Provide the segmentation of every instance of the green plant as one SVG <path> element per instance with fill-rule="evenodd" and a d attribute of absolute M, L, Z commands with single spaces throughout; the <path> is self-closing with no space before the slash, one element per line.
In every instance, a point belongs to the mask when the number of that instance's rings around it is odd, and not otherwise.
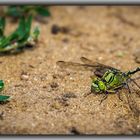
<path fill-rule="evenodd" d="M 0 18 L 0 52 L 9 52 L 13 53 L 14 52 L 18 52 L 22 50 L 27 46 L 30 45 L 34 45 L 37 40 L 40 33 L 39 28 L 37 27 L 34 28 L 33 32 L 31 32 L 31 26 L 32 20 L 32 16 L 29 16 L 26 20 L 25 17 L 21 17 L 19 23 L 19 24 L 16 30 L 8 36 L 5 36 L 4 34 L 5 22 L 5 18 Z"/>
<path fill-rule="evenodd" d="M 0 95 L 0 102 L 6 101 L 6 100 L 10 98 L 10 96 L 2 95 Z M 0 90 L 1 92 L 4 88 L 4 84 L 3 80 L 0 80 Z"/>
<path fill-rule="evenodd" d="M 4 36 L 5 23 L 5 20 L 2 16 L 0 19 L 0 38 Z"/>
<path fill-rule="evenodd" d="M 26 15 L 24 14 L 28 15 L 26 14 L 31 15 L 37 15 L 46 16 L 50 16 L 51 15 L 48 9 L 49 8 L 47 8 L 43 6 L 8 6 L 6 10 L 6 14 L 10 16 L 16 17 L 20 17 Z"/>

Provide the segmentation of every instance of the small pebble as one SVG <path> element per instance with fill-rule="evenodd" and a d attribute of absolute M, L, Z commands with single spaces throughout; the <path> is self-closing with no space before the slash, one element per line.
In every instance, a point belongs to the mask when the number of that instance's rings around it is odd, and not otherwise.
<path fill-rule="evenodd" d="M 62 41 L 65 43 L 69 43 L 69 39 L 68 38 L 64 38 Z"/>
<path fill-rule="evenodd" d="M 103 57 L 99 56 L 101 57 L 96 58 L 99 60 L 103 60 Z"/>
<path fill-rule="evenodd" d="M 137 125 L 137 128 L 140 128 L 140 125 Z"/>
<path fill-rule="evenodd" d="M 35 68 L 35 66 L 31 65 L 30 63 L 29 66 L 31 68 Z"/>
<path fill-rule="evenodd" d="M 50 84 L 51 88 L 57 88 L 59 85 L 57 83 L 53 82 Z"/>
<path fill-rule="evenodd" d="M 54 24 L 53 26 L 52 24 L 51 33 L 54 34 L 58 34 L 60 31 L 60 27 L 59 26 Z"/>
<path fill-rule="evenodd" d="M 124 56 L 124 52 L 120 51 L 118 53 L 117 51 L 116 57 L 123 57 Z"/>
<path fill-rule="evenodd" d="M 3 120 L 4 118 L 4 114 L 3 110 L 0 114 L 0 120 Z"/>
<path fill-rule="evenodd" d="M 24 74 L 21 75 L 21 80 L 28 80 L 29 78 L 29 76 Z"/>
<path fill-rule="evenodd" d="M 74 135 L 80 135 L 81 133 L 79 130 L 78 131 L 76 127 L 72 127 L 70 130 L 70 133 Z"/>
<path fill-rule="evenodd" d="M 62 96 L 65 98 L 76 98 L 77 96 L 73 93 L 70 92 L 65 94 Z"/>
<path fill-rule="evenodd" d="M 51 33 L 56 35 L 57 34 L 60 32 L 66 34 L 68 34 L 70 30 L 69 29 L 68 27 L 61 26 L 54 24 L 53 26 L 52 24 Z"/>
<path fill-rule="evenodd" d="M 42 88 L 47 88 L 47 86 L 45 85 L 43 85 Z"/>

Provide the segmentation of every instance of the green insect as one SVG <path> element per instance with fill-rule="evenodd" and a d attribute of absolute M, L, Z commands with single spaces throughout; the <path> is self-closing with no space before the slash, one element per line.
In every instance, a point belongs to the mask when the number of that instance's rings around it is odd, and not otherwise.
<path fill-rule="evenodd" d="M 129 93 L 131 93 L 131 91 L 128 83 L 133 82 L 140 90 L 140 86 L 136 82 L 135 80 L 131 78 L 133 74 L 134 74 L 140 71 L 140 67 L 138 67 L 134 70 L 125 72 L 123 72 L 117 69 L 100 63 L 94 62 L 84 57 L 81 57 L 81 60 L 84 64 L 77 63 L 71 62 L 58 61 L 57 64 L 62 68 L 68 68 L 78 70 L 89 70 L 94 72 L 94 75 L 97 77 L 92 76 L 91 93 L 93 92 L 98 93 L 104 93 L 105 95 L 101 102 L 107 98 L 108 93 L 118 93 L 119 90 L 125 87 L 128 89 Z"/>
<path fill-rule="evenodd" d="M 134 82 L 133 78 L 132 80 L 131 77 L 132 75 L 137 72 L 140 71 L 140 67 L 136 68 L 135 70 L 126 72 L 122 72 L 118 70 L 112 69 L 113 70 L 108 70 L 104 73 L 102 77 L 98 78 L 94 78 L 92 82 L 91 90 L 95 91 L 96 92 L 117 92 L 115 91 L 125 86 L 128 86 L 128 82 L 131 81 L 133 81 Z M 136 81 L 135 83 L 139 88 L 138 84 L 136 84 Z"/>

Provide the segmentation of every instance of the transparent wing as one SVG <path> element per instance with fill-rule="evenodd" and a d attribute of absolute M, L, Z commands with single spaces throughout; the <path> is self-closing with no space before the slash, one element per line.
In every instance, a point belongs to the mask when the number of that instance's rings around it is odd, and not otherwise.
<path fill-rule="evenodd" d="M 96 69 L 97 67 L 93 65 L 83 64 L 71 62 L 58 61 L 56 64 L 60 67 L 63 68 L 67 68 L 77 70 L 87 70 L 85 71 L 89 70 L 87 71 L 92 71 Z"/>
<path fill-rule="evenodd" d="M 81 61 L 85 64 L 83 64 L 72 62 L 58 61 L 57 64 L 58 65 L 62 68 L 67 68 L 75 70 L 79 70 L 83 71 L 83 70 L 85 71 L 86 70 L 94 72 L 95 75 L 99 77 L 102 77 L 106 71 L 110 70 L 115 71 L 121 71 L 119 70 L 114 68 L 103 64 L 97 63 L 99 62 L 94 62 L 84 57 L 79 58 L 81 59 Z"/>
<path fill-rule="evenodd" d="M 80 70 L 94 70 L 98 68 L 99 69 L 107 69 L 118 70 L 114 68 L 106 65 L 101 64 L 97 62 L 94 62 L 84 57 L 81 57 L 81 61 L 85 64 L 83 64 L 72 62 L 58 61 L 56 64 L 60 66 L 62 68 L 68 68 Z"/>
<path fill-rule="evenodd" d="M 121 71 L 117 69 L 110 66 L 105 65 L 97 62 L 93 62 L 93 61 L 88 59 L 84 57 L 79 58 L 81 59 L 81 60 L 84 64 L 93 65 L 96 67 L 100 68 L 104 69 L 102 68 L 109 69 L 117 71 Z"/>

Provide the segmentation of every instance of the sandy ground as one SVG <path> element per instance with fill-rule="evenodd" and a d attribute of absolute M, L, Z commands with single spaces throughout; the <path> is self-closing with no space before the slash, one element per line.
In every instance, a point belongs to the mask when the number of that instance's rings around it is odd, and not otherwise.
<path fill-rule="evenodd" d="M 5 89 L 3 93 L 11 96 L 9 102 L 0 105 L 0 134 L 140 134 L 140 117 L 138 111 L 135 107 L 132 107 L 133 103 L 128 103 L 126 96 L 127 92 L 121 92 L 121 97 L 123 100 L 121 101 L 116 94 L 109 95 L 107 99 L 100 105 L 99 104 L 103 96 L 104 95 L 97 95 L 93 93 L 86 97 L 84 95 L 90 92 L 91 78 L 90 80 L 91 71 L 77 71 L 66 69 L 61 69 L 55 63 L 60 60 L 80 62 L 80 57 L 84 56 L 94 61 L 97 61 L 120 69 L 123 71 L 136 68 L 140 64 L 135 62 L 134 54 L 140 50 L 140 7 L 130 7 L 88 6 L 54 6 L 50 8 L 52 16 L 47 19 L 47 23 L 41 23 L 37 21 L 34 21 L 34 25 L 39 24 L 41 31 L 41 35 L 38 43 L 34 49 L 24 51 L 24 52 L 17 55 L 1 56 L 0 61 L 1 65 L 0 69 L 1 77 L 5 82 Z M 52 34 L 51 29 L 53 24 L 60 26 L 66 27 L 69 31 Z M 134 92 L 132 95 L 139 109 L 140 106 L 140 99 Z M 7 28 L 7 32 L 9 32 L 15 28 L 15 24 L 9 22 Z M 137 73 L 134 77 L 138 76 Z"/>

